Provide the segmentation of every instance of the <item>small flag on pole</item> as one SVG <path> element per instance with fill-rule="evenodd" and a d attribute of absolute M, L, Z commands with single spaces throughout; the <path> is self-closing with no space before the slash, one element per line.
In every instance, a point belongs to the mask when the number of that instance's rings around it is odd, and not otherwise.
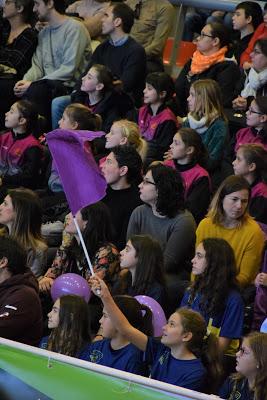
<path fill-rule="evenodd" d="M 57 129 L 46 134 L 46 139 L 65 192 L 72 214 L 75 215 L 77 211 L 86 206 L 94 203 L 102 199 L 105 195 L 107 185 L 93 156 L 89 142 L 96 138 L 104 136 L 106 132 L 80 131 Z"/>

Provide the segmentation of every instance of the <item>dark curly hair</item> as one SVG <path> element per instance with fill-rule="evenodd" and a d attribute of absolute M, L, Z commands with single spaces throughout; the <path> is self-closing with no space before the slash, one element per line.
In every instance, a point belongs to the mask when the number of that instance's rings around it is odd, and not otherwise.
<path fill-rule="evenodd" d="M 149 166 L 147 171 L 151 171 L 152 176 L 155 183 L 156 188 L 157 192 L 156 209 L 158 213 L 169 218 L 174 218 L 177 214 L 185 209 L 184 194 L 184 188 L 182 179 L 179 172 L 170 167 L 160 164 Z"/>
<path fill-rule="evenodd" d="M 214 316 L 222 312 L 225 306 L 225 301 L 230 291 L 238 288 L 236 277 L 238 273 L 235 260 L 235 256 L 232 247 L 224 239 L 212 238 L 207 238 L 202 241 L 202 244 L 206 253 L 205 257 L 207 266 L 203 273 L 197 276 L 190 289 L 190 295 L 188 305 L 192 304 L 194 299 L 197 294 L 201 295 L 200 306 L 201 311 L 202 311 L 210 316 Z"/>

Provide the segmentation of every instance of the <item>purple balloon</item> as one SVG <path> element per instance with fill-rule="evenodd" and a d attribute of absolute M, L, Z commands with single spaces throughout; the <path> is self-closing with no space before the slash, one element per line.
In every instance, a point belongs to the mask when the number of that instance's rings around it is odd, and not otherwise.
<path fill-rule="evenodd" d="M 143 304 L 147 306 L 151 311 L 153 316 L 152 321 L 154 332 L 154 337 L 158 337 L 162 336 L 162 328 L 166 323 L 167 322 L 165 314 L 162 308 L 158 302 L 152 298 L 148 296 L 142 295 L 137 295 L 139 296 L 135 296 L 135 297 L 140 304 Z"/>
<path fill-rule="evenodd" d="M 84 278 L 77 274 L 71 273 L 67 273 L 63 274 L 56 279 L 55 280 L 51 288 L 51 295 L 54 302 L 62 296 L 67 295 L 76 295 L 84 298 L 87 303 L 91 296 L 91 290 L 87 282 Z"/>

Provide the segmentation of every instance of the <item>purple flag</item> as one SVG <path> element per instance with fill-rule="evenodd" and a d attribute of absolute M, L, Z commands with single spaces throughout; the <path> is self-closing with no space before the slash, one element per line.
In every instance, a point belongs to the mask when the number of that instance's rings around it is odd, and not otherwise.
<path fill-rule="evenodd" d="M 102 199 L 105 195 L 106 188 L 107 184 L 92 154 L 89 142 L 98 137 L 105 135 L 105 132 L 82 131 L 67 130 L 61 129 L 56 129 L 45 136 L 63 186 L 71 211 L 75 215 L 78 210 L 90 204 L 92 204 Z"/>

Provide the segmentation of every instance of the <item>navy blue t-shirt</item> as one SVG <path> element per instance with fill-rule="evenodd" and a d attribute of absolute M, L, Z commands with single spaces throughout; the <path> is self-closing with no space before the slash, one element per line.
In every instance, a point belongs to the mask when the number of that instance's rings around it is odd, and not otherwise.
<path fill-rule="evenodd" d="M 110 342 L 110 339 L 104 339 L 99 341 L 93 342 L 91 345 L 89 361 L 105 366 L 114 368 L 120 370 L 133 373 L 140 375 L 146 375 L 146 371 L 145 364 L 143 360 L 143 352 L 138 349 L 137 347 L 132 344 L 129 344 L 122 348 L 117 350 L 112 349 Z"/>
<path fill-rule="evenodd" d="M 88 361 L 90 356 L 90 344 L 88 343 L 83 346 L 83 348 L 76 354 L 75 358 L 79 358 L 77 359 Z M 47 350 L 49 336 L 46 336 L 42 338 L 39 344 L 39 348 Z"/>
<path fill-rule="evenodd" d="M 213 333 L 218 337 L 224 337 L 232 339 L 228 349 L 226 353 L 234 356 L 238 349 L 239 345 L 239 340 L 242 336 L 243 325 L 244 315 L 244 306 L 243 301 L 239 292 L 232 290 L 225 301 L 225 305 L 224 310 L 220 314 L 214 315 L 207 315 L 200 307 L 200 302 L 201 296 L 197 294 L 192 303 L 189 306 L 188 302 L 190 294 L 190 290 L 187 290 L 184 295 L 182 300 L 180 306 L 181 307 L 187 306 L 195 311 L 199 312 L 204 318 L 208 326 L 208 330 Z"/>
<path fill-rule="evenodd" d="M 145 354 L 145 359 L 147 363 L 151 365 L 151 378 L 168 383 L 190 389 L 199 391 L 203 390 L 206 379 L 206 370 L 200 359 L 186 360 L 181 360 L 174 358 L 171 354 L 171 350 L 156 339 L 152 337 L 149 337 Z"/>
<path fill-rule="evenodd" d="M 219 396 L 224 399 L 229 399 L 231 395 L 231 400 L 253 400 L 254 398 L 254 392 L 249 389 L 249 387 L 247 379 L 245 378 L 239 381 L 235 381 L 230 377 L 228 377 L 219 391 Z"/>

